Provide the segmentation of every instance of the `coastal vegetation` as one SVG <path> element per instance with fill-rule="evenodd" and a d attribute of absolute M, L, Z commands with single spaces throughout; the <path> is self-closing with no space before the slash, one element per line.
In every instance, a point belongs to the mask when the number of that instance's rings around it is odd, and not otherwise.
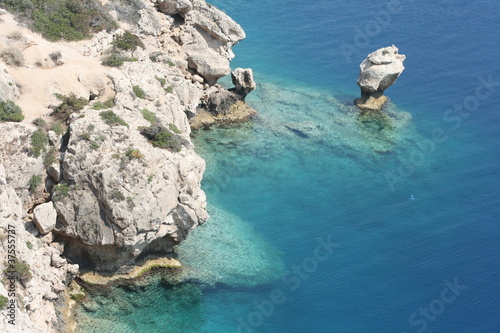
<path fill-rule="evenodd" d="M 98 102 L 100 101 L 95 102 L 92 106 L 92 109 L 97 110 L 109 109 L 113 107 L 114 105 L 114 99 L 112 98 L 104 102 Z"/>
<path fill-rule="evenodd" d="M 101 64 L 105 66 L 114 67 L 120 67 L 125 62 L 136 61 L 139 59 L 120 55 L 120 54 L 117 53 L 111 53 L 102 60 Z"/>
<path fill-rule="evenodd" d="M 115 35 L 112 43 L 114 52 L 115 51 L 133 51 L 138 47 L 145 48 L 144 44 L 138 36 L 128 31 L 126 31 L 121 35 Z"/>
<path fill-rule="evenodd" d="M 44 132 L 44 131 L 40 129 L 38 130 L 32 134 L 31 139 L 31 143 L 32 151 L 35 157 L 39 157 L 41 155 L 42 151 L 46 151 L 46 148 L 49 143 L 49 140 L 47 136 Z"/>
<path fill-rule="evenodd" d="M 42 176 L 40 175 L 34 175 L 30 178 L 29 183 L 29 191 L 33 193 L 40 184 L 42 180 Z"/>
<path fill-rule="evenodd" d="M 16 260 L 14 261 L 16 262 L 12 263 L 5 262 L 4 277 L 7 278 L 13 276 L 19 281 L 23 283 L 24 282 L 28 281 L 32 276 L 31 271 L 29 266 L 25 260 Z"/>
<path fill-rule="evenodd" d="M 128 123 L 127 123 L 120 117 L 111 110 L 107 110 L 109 111 L 104 111 L 100 113 L 101 118 L 102 118 L 105 123 L 111 126 L 116 125 L 120 125 L 124 126 L 129 127 Z"/>
<path fill-rule="evenodd" d="M 7 304 L 8 302 L 8 298 L 2 295 L 0 295 L 0 309 L 3 310 Z"/>
<path fill-rule="evenodd" d="M 17 19 L 27 24 L 32 30 L 41 34 L 45 38 L 51 41 L 57 41 L 61 40 L 72 41 L 81 40 L 87 38 L 93 33 L 106 29 L 118 27 L 116 23 L 106 9 L 98 0 L 0 0 L 0 6 L 15 14 Z"/>
<path fill-rule="evenodd" d="M 53 190 L 53 200 L 55 201 L 59 200 L 68 196 L 69 190 L 69 185 L 66 183 L 61 183 L 57 185 L 56 185 Z"/>
<path fill-rule="evenodd" d="M 0 99 L 0 122 L 19 122 L 23 120 L 24 116 L 20 107 L 13 102 L 11 101 L 4 101 Z"/>
<path fill-rule="evenodd" d="M 156 117 L 155 113 L 150 111 L 147 109 L 143 109 L 141 112 L 144 118 L 152 124 L 156 123 L 158 122 L 158 118 Z"/>
<path fill-rule="evenodd" d="M 135 95 L 139 98 L 144 99 L 146 98 L 144 90 L 139 86 L 138 85 L 134 85 L 133 87 L 133 91 Z"/>
<path fill-rule="evenodd" d="M 71 93 L 67 96 L 60 94 L 55 94 L 56 98 L 58 98 L 61 102 L 61 104 L 57 106 L 51 114 L 53 116 L 58 120 L 66 122 L 71 114 L 80 110 L 88 104 L 88 102 L 86 99 L 77 97 L 75 93 Z"/>
<path fill-rule="evenodd" d="M 15 47 L 10 47 L 3 49 L 0 54 L 0 56 L 4 61 L 7 65 L 14 66 L 18 66 L 18 67 L 23 65 L 25 60 L 23 55 L 19 49 Z"/>
<path fill-rule="evenodd" d="M 157 123 L 147 127 L 141 129 L 141 134 L 150 140 L 154 147 L 172 150 L 177 152 L 180 151 L 182 146 L 180 142 L 178 137 L 171 131 L 162 125 Z"/>

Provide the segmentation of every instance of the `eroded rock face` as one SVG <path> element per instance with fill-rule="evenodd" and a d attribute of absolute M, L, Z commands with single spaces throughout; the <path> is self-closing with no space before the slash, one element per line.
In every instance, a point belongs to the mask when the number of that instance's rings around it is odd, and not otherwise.
<path fill-rule="evenodd" d="M 7 100 L 14 101 L 19 97 L 20 93 L 16 84 L 12 76 L 8 73 L 7 68 L 4 64 L 0 62 L 0 100 Z"/>
<path fill-rule="evenodd" d="M 189 68 L 195 71 L 203 77 L 209 85 L 215 84 L 219 78 L 229 74 L 230 72 L 229 61 L 233 59 L 234 55 L 231 48 L 246 36 L 241 26 L 220 10 L 202 0 L 176 0 L 172 1 L 168 0 L 151 0 L 160 12 L 170 15 L 177 15 L 182 21 L 179 28 L 175 35 L 176 40 L 182 45 L 182 51 L 186 54 Z"/>
<path fill-rule="evenodd" d="M 232 81 L 235 86 L 233 90 L 236 94 L 240 95 L 243 99 L 252 91 L 256 89 L 256 84 L 254 80 L 253 73 L 252 69 L 250 68 L 245 69 L 241 68 L 237 68 L 231 73 Z"/>
<path fill-rule="evenodd" d="M 16 331 L 33 332 L 60 332 L 65 331 L 63 322 L 56 301 L 62 297 L 67 284 L 78 273 L 78 266 L 69 264 L 66 259 L 61 258 L 58 244 L 54 243 L 48 247 L 43 241 L 36 237 L 36 230 L 32 230 L 33 226 L 21 220 L 23 213 L 22 201 L 10 185 L 6 177 L 4 166 L 0 164 L 0 235 L 3 239 L 7 239 L 10 230 L 16 241 L 16 257 L 26 265 L 30 273 L 30 277 L 26 276 L 15 282 L 16 286 L 16 317 L 15 326 L 8 323 L 9 317 L 1 316 L 0 327 L 9 328 L 15 327 Z M 0 286 L 0 295 L 7 297 L 8 293 L 3 283 Z M 7 253 L 7 241 L 0 243 L 2 253 Z M 0 271 L 9 270 L 5 265 L 6 260 L 1 260 L 0 265 Z"/>
<path fill-rule="evenodd" d="M 115 84 L 117 105 L 112 110 L 126 122 L 129 126 L 105 124 L 98 111 L 85 110 L 79 115 L 74 115 L 70 123 L 70 138 L 63 162 L 63 185 L 55 190 L 54 199 L 59 221 L 55 231 L 66 243 L 65 255 L 82 264 L 102 270 L 115 271 L 121 267 L 132 264 L 149 253 L 169 253 L 174 245 L 185 239 L 189 230 L 206 221 L 208 217 L 205 207 L 205 193 L 199 188 L 206 163 L 193 150 L 189 137 L 189 126 L 180 101 L 176 94 L 165 94 L 160 84 L 154 77 L 164 73 L 157 71 L 154 64 L 129 63 L 120 70 L 114 70 L 109 74 Z M 179 152 L 154 147 L 140 132 L 139 127 L 146 127 L 151 124 L 140 114 L 143 109 L 153 110 L 164 126 L 174 125 L 182 132 L 176 135 L 183 146 Z M 133 85 L 141 85 L 146 92 L 146 98 L 133 97 Z"/>
<path fill-rule="evenodd" d="M 398 54 L 398 48 L 394 46 L 382 48 L 370 54 L 360 65 L 360 73 L 357 82 L 361 90 L 361 98 L 354 101 L 362 110 L 369 111 L 380 111 L 388 99 L 382 94 L 387 88 L 394 84 L 404 69 L 403 63 L 406 57 L 405 55 Z"/>

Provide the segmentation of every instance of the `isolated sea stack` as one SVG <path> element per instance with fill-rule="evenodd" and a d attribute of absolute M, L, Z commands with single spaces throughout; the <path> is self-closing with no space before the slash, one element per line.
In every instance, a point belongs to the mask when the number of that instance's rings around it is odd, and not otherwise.
<path fill-rule="evenodd" d="M 398 48 L 393 45 L 388 47 L 382 48 L 368 55 L 360 65 L 360 72 L 357 83 L 361 90 L 361 97 L 353 101 L 362 111 L 369 112 L 376 112 L 381 110 L 387 101 L 387 97 L 383 95 L 384 91 L 393 84 L 394 84 L 404 69 L 403 63 L 406 57 L 405 55 L 398 54 Z"/>

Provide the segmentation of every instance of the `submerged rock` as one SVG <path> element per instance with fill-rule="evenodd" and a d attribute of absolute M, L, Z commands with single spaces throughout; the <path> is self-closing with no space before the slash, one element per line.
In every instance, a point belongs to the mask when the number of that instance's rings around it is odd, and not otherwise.
<path fill-rule="evenodd" d="M 366 59 L 360 64 L 360 72 L 357 83 L 361 90 L 361 97 L 355 100 L 355 104 L 363 111 L 380 111 L 387 101 L 387 97 L 383 96 L 384 91 L 393 84 L 394 84 L 404 69 L 403 63 L 406 57 L 405 55 L 398 54 L 398 48 L 394 46 L 382 48 L 368 55 Z"/>

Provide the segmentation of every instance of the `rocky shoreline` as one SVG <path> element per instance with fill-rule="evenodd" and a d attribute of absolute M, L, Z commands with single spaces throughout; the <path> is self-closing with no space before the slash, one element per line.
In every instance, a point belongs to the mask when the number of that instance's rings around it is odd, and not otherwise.
<path fill-rule="evenodd" d="M 186 238 L 190 230 L 207 221 L 206 198 L 200 186 L 206 163 L 195 152 L 190 139 L 191 128 L 204 128 L 214 124 L 247 120 L 256 113 L 244 104 L 245 96 L 256 87 L 251 69 L 233 70 L 234 88 L 226 90 L 216 83 L 219 78 L 231 73 L 229 62 L 234 56 L 230 48 L 246 37 L 243 29 L 223 12 L 201 0 L 143 1 L 137 22 L 123 21 L 115 9 L 108 12 L 121 26 L 114 30 L 102 30 L 90 40 L 74 43 L 51 43 L 19 25 L 8 12 L 1 15 L 10 31 L 0 35 L 0 47 L 18 47 L 22 41 L 11 38 L 16 27 L 24 33 L 22 42 L 29 46 L 23 52 L 27 62 L 22 66 L 4 65 L 0 62 L 0 98 L 19 103 L 25 114 L 25 123 L 0 122 L 0 216 L 3 253 L 7 253 L 9 230 L 15 229 L 17 261 L 29 272 L 16 279 L 16 328 L 31 332 L 58 332 L 75 329 L 63 315 L 70 301 L 67 287 L 81 271 L 93 271 L 106 275 L 138 273 L 135 265 L 147 259 L 174 262 L 172 248 Z M 133 36 L 139 36 L 138 46 L 110 55 L 118 41 Z M 105 67 L 101 63 L 126 59 L 119 67 Z M 7 317 L 2 316 L 2 328 L 12 329 Z M 1 284 L 0 294 L 7 298 L 8 290 Z M 0 270 L 10 269 L 8 263 L 1 261 Z M 67 112 L 79 102 L 86 105 Z M 37 118 L 36 125 L 29 123 Z"/>

